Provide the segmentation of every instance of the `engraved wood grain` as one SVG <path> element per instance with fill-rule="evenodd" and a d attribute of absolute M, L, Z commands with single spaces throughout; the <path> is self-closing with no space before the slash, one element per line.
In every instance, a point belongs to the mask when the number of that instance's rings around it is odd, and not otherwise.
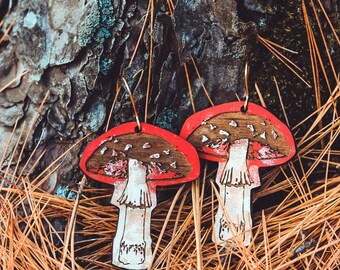
<path fill-rule="evenodd" d="M 188 137 L 188 141 L 195 146 L 199 152 L 202 146 L 206 146 L 217 143 L 220 139 L 228 139 L 228 143 L 232 143 L 236 140 L 248 138 L 253 142 L 257 142 L 263 145 L 267 145 L 272 149 L 281 153 L 286 156 L 288 155 L 291 150 L 289 145 L 286 142 L 282 133 L 278 128 L 274 126 L 268 121 L 263 120 L 261 117 L 247 113 L 239 112 L 229 112 L 225 113 L 222 113 L 204 121 L 199 127 L 194 130 L 192 134 Z M 229 124 L 233 121 L 238 125 L 235 127 Z M 229 134 L 227 135 L 220 135 L 221 130 Z M 259 136 L 265 132 L 266 139 Z M 207 137 L 206 141 L 202 142 L 203 135 Z M 252 125 L 254 129 L 252 132 L 251 128 L 247 125 Z"/>
<path fill-rule="evenodd" d="M 245 102 L 232 102 L 215 106 L 201 111 L 189 117 L 185 122 L 181 131 L 181 137 L 186 139 L 195 147 L 202 158 L 213 161 L 218 162 L 218 168 L 215 180 L 218 187 L 221 200 L 217 209 L 212 236 L 212 240 L 217 244 L 223 246 L 229 246 L 236 234 L 240 233 L 237 238 L 242 241 L 245 247 L 251 243 L 252 233 L 251 206 L 251 189 L 260 186 L 259 168 L 281 164 L 289 160 L 295 153 L 295 145 L 294 140 L 287 126 L 264 108 L 252 103 L 248 103 L 247 112 L 241 112 Z"/>
<path fill-rule="evenodd" d="M 100 145 L 88 160 L 86 164 L 88 170 L 90 171 L 94 169 L 102 168 L 106 164 L 111 161 L 124 160 L 128 160 L 129 158 L 133 158 L 143 162 L 145 165 L 149 165 L 153 162 L 159 163 L 161 169 L 174 172 L 174 173 L 178 174 L 178 177 L 187 175 L 192 169 L 186 157 L 171 144 L 163 138 L 154 135 L 142 133 L 134 133 L 130 134 L 119 135 L 111 138 L 109 138 Z M 159 158 L 151 158 L 151 156 L 159 153 Z M 143 148 L 143 146 L 149 142 L 150 148 Z M 113 150 L 116 151 L 118 156 L 112 156 Z M 131 147 L 126 151 L 127 145 L 131 145 Z M 176 168 L 170 166 L 175 162 Z"/>

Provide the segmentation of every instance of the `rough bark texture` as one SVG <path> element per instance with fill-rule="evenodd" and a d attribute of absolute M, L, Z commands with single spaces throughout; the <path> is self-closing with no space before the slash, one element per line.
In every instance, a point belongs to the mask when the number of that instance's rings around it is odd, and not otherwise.
<path fill-rule="evenodd" d="M 23 142 L 33 122 L 33 128 L 28 138 L 24 160 L 33 149 L 38 146 L 37 156 L 46 148 L 46 152 L 37 170 L 41 170 L 76 141 L 92 131 L 98 134 L 103 132 L 115 93 L 115 83 L 120 76 L 124 77 L 133 90 L 138 80 L 138 76 L 133 77 L 140 69 L 144 70 L 142 81 L 133 94 L 141 119 L 144 115 L 149 64 L 152 56 L 151 88 L 148 113 L 148 121 L 178 134 L 182 124 L 192 111 L 183 65 L 187 63 L 196 110 L 200 110 L 210 105 L 203 91 L 190 59 L 190 54 L 195 59 L 203 80 L 211 98 L 217 104 L 233 100 L 243 96 L 243 70 L 249 42 L 255 38 L 254 24 L 240 22 L 237 15 L 237 4 L 233 1 L 180 0 L 171 17 L 164 1 L 155 2 L 153 33 L 153 55 L 149 56 L 151 27 L 149 15 L 134 61 L 129 65 L 132 54 L 135 49 L 142 28 L 148 5 L 147 1 L 125 1 L 111 0 L 69 1 L 54 0 L 52 1 L 20 1 L 13 7 L 2 28 L 3 33 L 15 17 L 16 21 L 12 30 L 0 47 L 0 89 L 24 71 L 29 70 L 28 74 L 14 83 L 7 89 L 0 93 L 0 157 L 5 156 L 1 167 L 7 164 L 17 140 Z M 130 100 L 124 88 L 114 109 L 110 123 L 111 127 L 134 120 Z M 78 158 L 81 153 L 81 145 L 71 151 L 70 155 L 62 162 L 57 177 L 58 181 L 65 182 L 77 179 Z M 49 95 L 36 122 L 33 119 L 48 90 Z M 17 121 L 18 125 L 14 137 L 5 154 L 5 146 Z M 2 0 L 1 5 L 5 10 L 8 3 Z M 20 130 L 23 129 L 23 135 L 19 138 Z"/>
<path fill-rule="evenodd" d="M 0 5 L 0 19 L 4 18 L 8 10 L 9 14 L 0 29 L 1 36 L 16 17 L 15 23 L 9 34 L 0 44 L 0 89 L 27 69 L 29 74 L 17 80 L 0 93 L 0 168 L 7 165 L 17 141 L 24 142 L 30 127 L 33 123 L 22 160 L 26 160 L 34 148 L 39 145 L 35 156 L 47 150 L 35 173 L 41 171 L 80 138 L 92 131 L 97 135 L 103 133 L 115 92 L 116 80 L 122 75 L 133 90 L 139 78 L 138 71 L 143 70 L 143 77 L 140 84 L 133 93 L 140 118 L 144 118 L 150 59 L 150 49 L 151 17 L 149 13 L 134 61 L 129 64 L 143 26 L 148 7 L 148 1 L 93 0 L 87 1 L 9 1 L 1 0 Z M 177 133 L 184 121 L 192 112 L 187 83 L 183 65 L 187 65 L 196 111 L 210 107 L 189 55 L 194 59 L 207 90 L 214 103 L 218 104 L 237 99 L 236 95 L 243 98 L 243 67 L 248 57 L 252 66 L 250 80 L 252 100 L 258 103 L 252 82 L 257 81 L 269 109 L 284 120 L 272 76 L 277 77 L 287 113 L 292 125 L 296 124 L 315 108 L 314 96 L 305 91 L 306 86 L 266 49 L 257 43 L 256 32 L 269 39 L 299 53 L 288 57 L 302 68 L 302 76 L 311 84 L 312 74 L 308 74 L 310 59 L 301 9 L 301 2 L 254 0 L 217 1 L 197 0 L 179 0 L 171 15 L 165 1 L 155 1 L 152 33 L 153 47 L 148 116 L 148 122 Z M 79 179 L 78 160 L 84 142 L 56 165 L 62 165 L 55 176 L 60 183 Z M 122 90 L 110 121 L 110 127 L 134 120 L 131 103 L 123 84 Z M 338 5 L 336 0 L 326 0 L 323 4 L 336 30 L 339 25 Z M 326 35 L 330 45 L 329 52 L 337 65 L 339 50 L 335 39 Z M 47 91 L 51 92 L 40 112 L 38 119 L 34 122 L 35 115 Z M 311 105 L 301 113 L 297 114 L 290 104 L 305 107 L 306 102 Z M 331 32 L 325 18 L 321 16 L 321 23 L 325 32 Z M 17 127 L 12 140 L 6 148 L 16 121 Z M 16 160 L 22 148 L 18 147 L 12 162 Z M 327 85 L 320 89 L 327 93 Z M 311 8 L 307 6 L 309 14 L 313 14 Z"/>
<path fill-rule="evenodd" d="M 87 141 L 103 133 L 115 94 L 115 83 L 122 75 L 133 90 L 139 78 L 133 76 L 142 69 L 144 73 L 139 87 L 134 90 L 134 97 L 140 117 L 144 119 L 146 93 L 150 60 L 150 15 L 148 15 L 146 25 L 134 61 L 129 64 L 143 26 L 149 1 L 88 0 L 80 1 L 71 0 L 27 1 L 0 0 L 0 21 L 5 18 L 0 31 L 0 179 L 7 171 L 7 164 L 12 163 L 10 170 L 16 170 L 15 163 L 19 161 L 23 167 L 34 149 L 35 154 L 26 167 L 27 172 L 36 164 L 33 174 L 38 175 L 78 140 L 93 131 L 93 135 L 74 148 L 54 165 L 59 167 L 45 183 L 43 188 L 63 197 L 74 199 L 75 195 L 67 186 L 78 182 L 81 176 L 78 165 L 80 156 Z M 313 86 L 313 75 L 311 71 L 310 54 L 301 8 L 302 1 L 272 0 L 232 0 L 228 1 L 178 0 L 172 16 L 165 1 L 154 2 L 152 71 L 148 115 L 148 122 L 178 133 L 184 120 L 192 113 L 184 67 L 186 62 L 197 111 L 210 106 L 201 86 L 191 61 L 190 54 L 195 60 L 205 85 L 215 104 L 236 100 L 236 95 L 243 97 L 243 69 L 245 61 L 249 56 L 251 67 L 249 82 L 251 101 L 260 104 L 254 88 L 254 81 L 257 82 L 269 110 L 284 121 L 283 113 L 272 76 L 276 77 L 291 126 L 295 125 L 316 109 L 314 89 L 310 89 L 256 40 L 256 31 L 269 40 L 299 53 L 283 53 L 302 69 L 301 76 Z M 122 89 L 110 120 L 110 127 L 134 120 L 131 103 L 123 84 Z M 335 68 L 340 66 L 339 46 L 321 10 L 316 7 Z M 253 210 L 257 213 L 284 200 L 287 192 L 260 192 Z M 338 34 L 340 27 L 339 0 L 323 0 L 323 5 Z M 305 1 L 319 48 L 323 48 L 322 38 L 309 1 Z M 76 237 L 80 252 L 88 252 L 90 260 L 79 262 L 85 265 L 91 264 L 97 249 L 83 251 L 84 237 L 82 227 Z M 70 216 L 61 212 L 61 216 L 51 221 L 57 232 L 63 233 Z M 321 74 L 320 90 L 323 101 L 329 97 L 329 90 Z M 3 86 L 26 70 L 30 72 L 3 90 Z M 310 128 L 311 118 L 299 127 L 297 134 L 304 134 L 302 130 Z M 49 95 L 36 120 L 35 116 L 44 97 L 49 90 Z M 61 247 L 64 242 L 56 233 L 54 241 L 56 247 Z M 16 22 L 6 38 L 1 39 L 14 18 Z M 314 158 L 302 165 L 307 169 L 314 165 Z M 320 168 L 328 172 L 329 164 L 320 162 Z M 328 58 L 326 49 L 320 51 L 322 60 Z M 19 209 L 19 215 L 26 221 L 27 213 Z M 97 261 L 108 263 L 111 259 L 104 256 Z M 27 135 L 27 142 L 20 160 L 19 156 Z M 326 60 L 326 73 L 333 74 Z M 335 86 L 335 80 L 330 76 L 330 86 Z M 7 185 L 12 178 L 7 175 L 8 180 L 0 185 Z M 330 123 L 334 115 L 330 115 L 326 123 Z M 12 140 L 10 134 L 16 125 Z M 99 242 L 100 248 L 108 242 Z M 90 234 L 91 241 L 96 238 Z"/>

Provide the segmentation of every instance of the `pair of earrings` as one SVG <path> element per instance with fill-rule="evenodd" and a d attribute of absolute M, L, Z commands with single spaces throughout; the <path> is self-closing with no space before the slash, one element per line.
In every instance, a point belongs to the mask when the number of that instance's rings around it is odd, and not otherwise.
<path fill-rule="evenodd" d="M 294 140 L 287 126 L 264 108 L 252 103 L 236 102 L 231 102 L 206 109 L 194 114 L 185 121 L 179 136 L 158 127 L 146 123 L 132 122 L 123 124 L 113 128 L 93 141 L 89 143 L 80 161 L 80 167 L 88 177 L 114 186 L 114 190 L 111 203 L 119 208 L 119 217 L 117 229 L 113 242 L 112 263 L 119 267 L 129 269 L 144 269 L 148 267 L 152 257 L 150 230 L 151 213 L 157 204 L 156 191 L 156 186 L 166 186 L 193 181 L 199 177 L 200 169 L 199 157 L 208 160 L 218 162 L 218 168 L 216 179 L 221 200 L 215 218 L 212 240 L 219 245 L 226 245 L 236 233 L 242 233 L 244 245 L 249 245 L 251 238 L 251 189 L 260 186 L 259 168 L 281 164 L 289 160 L 295 153 L 295 147 Z"/>

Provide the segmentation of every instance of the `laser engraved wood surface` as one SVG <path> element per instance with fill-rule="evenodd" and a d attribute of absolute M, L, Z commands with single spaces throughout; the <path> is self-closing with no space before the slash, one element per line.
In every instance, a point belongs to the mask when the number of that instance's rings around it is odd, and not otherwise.
<path fill-rule="evenodd" d="M 143 269 L 147 268 L 152 257 L 150 229 L 151 213 L 157 204 L 156 191 L 156 186 L 165 186 L 182 183 L 194 180 L 199 176 L 200 167 L 198 155 L 194 147 L 182 138 L 172 133 L 149 124 L 143 123 L 140 131 L 136 131 L 137 123 L 131 122 L 116 127 L 91 142 L 86 149 L 81 159 L 80 166 L 87 176 L 99 181 L 114 185 L 114 190 L 111 203 L 119 208 L 119 217 L 117 230 L 113 243 L 113 264 L 127 269 Z"/>
<path fill-rule="evenodd" d="M 184 124 L 180 135 L 194 145 L 201 157 L 205 159 L 218 162 L 218 168 L 216 179 L 223 205 L 219 205 L 215 218 L 213 238 L 214 242 L 223 245 L 239 232 L 243 233 L 243 241 L 245 245 L 249 245 L 251 238 L 251 189 L 260 186 L 260 181 L 258 168 L 281 164 L 289 160 L 295 153 L 295 146 L 293 138 L 288 128 L 272 114 L 265 109 L 253 103 L 249 103 L 246 111 L 241 111 L 245 102 L 232 102 L 203 110 L 189 117 Z"/>

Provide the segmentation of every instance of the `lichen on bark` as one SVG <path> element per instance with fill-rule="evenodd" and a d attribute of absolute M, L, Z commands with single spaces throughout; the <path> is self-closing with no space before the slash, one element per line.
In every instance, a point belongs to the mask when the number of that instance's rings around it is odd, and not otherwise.
<path fill-rule="evenodd" d="M 122 75 L 134 91 L 134 97 L 141 119 L 145 112 L 146 94 L 149 66 L 152 61 L 150 77 L 150 92 L 147 120 L 178 133 L 183 122 L 192 113 L 183 64 L 187 64 L 195 103 L 197 110 L 210 106 L 202 91 L 202 87 L 195 72 L 189 54 L 195 59 L 202 79 L 211 97 L 216 104 L 236 99 L 236 92 L 239 97 L 244 95 L 242 72 L 249 45 L 254 33 L 254 28 L 251 23 L 245 24 L 238 20 L 236 2 L 231 2 L 225 5 L 219 2 L 213 3 L 202 1 L 179 1 L 171 16 L 165 1 L 154 2 L 154 24 L 151 29 L 149 16 L 137 51 L 136 46 L 145 19 L 148 1 L 132 1 L 128 2 L 115 0 L 66 1 L 54 0 L 49 2 L 19 1 L 12 9 L 1 29 L 2 33 L 13 19 L 18 18 L 6 40 L 0 46 L 0 59 L 4 60 L 0 65 L 0 87 L 24 71 L 29 70 L 28 74 L 0 94 L 0 127 L 7 135 L 0 138 L 0 145 L 6 144 L 16 119 L 28 120 L 28 126 L 33 122 L 35 112 L 49 90 L 49 95 L 33 128 L 23 159 L 27 158 L 35 146 L 35 142 L 39 141 L 40 146 L 50 151 L 49 144 L 65 142 L 70 145 L 91 131 L 102 133 L 115 93 L 115 82 Z M 109 126 L 112 127 L 121 123 L 134 120 L 130 101 L 126 92 L 122 91 L 112 115 Z M 135 89 L 138 78 L 135 74 L 141 70 L 145 70 L 140 85 Z M 150 55 L 150 36 L 152 28 L 153 51 Z M 4 119 L 6 112 L 11 112 L 11 118 Z M 136 49 L 134 60 L 130 65 L 131 57 Z M 22 126 L 21 120 L 18 125 L 19 131 Z M 16 132 L 14 141 L 19 138 Z"/>

